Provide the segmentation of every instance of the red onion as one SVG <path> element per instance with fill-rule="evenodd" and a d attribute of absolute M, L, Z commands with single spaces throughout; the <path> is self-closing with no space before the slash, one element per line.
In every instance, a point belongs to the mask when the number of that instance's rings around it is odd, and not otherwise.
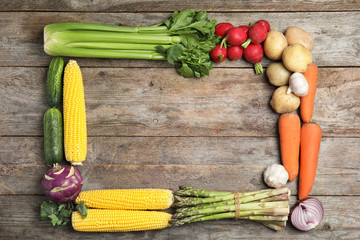
<path fill-rule="evenodd" d="M 49 169 L 44 176 L 42 182 L 42 187 L 44 190 L 47 197 L 51 200 L 57 203 L 65 203 L 73 201 L 79 194 L 81 190 L 83 180 L 81 176 L 80 172 L 76 167 L 68 165 L 63 165 L 55 164 L 53 168 Z"/>
<path fill-rule="evenodd" d="M 324 214 L 324 210 L 322 205 L 320 201 L 314 198 L 307 198 L 302 201 L 298 200 L 291 210 L 290 217 L 293 226 L 300 230 L 304 231 L 308 231 L 314 228 L 322 221 Z"/>

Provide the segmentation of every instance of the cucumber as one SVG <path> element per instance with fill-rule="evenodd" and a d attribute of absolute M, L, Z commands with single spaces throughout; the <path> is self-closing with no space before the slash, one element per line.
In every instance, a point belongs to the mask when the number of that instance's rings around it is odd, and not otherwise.
<path fill-rule="evenodd" d="M 57 107 L 61 104 L 62 96 L 62 78 L 64 66 L 64 60 L 60 57 L 56 57 L 54 58 L 53 58 L 49 66 L 47 74 L 46 89 L 46 100 L 47 104 L 51 107 Z"/>
<path fill-rule="evenodd" d="M 49 108 L 44 115 L 44 151 L 45 159 L 48 165 L 51 166 L 55 164 L 63 161 L 64 155 L 63 123 L 62 116 L 61 112 L 56 108 Z"/>

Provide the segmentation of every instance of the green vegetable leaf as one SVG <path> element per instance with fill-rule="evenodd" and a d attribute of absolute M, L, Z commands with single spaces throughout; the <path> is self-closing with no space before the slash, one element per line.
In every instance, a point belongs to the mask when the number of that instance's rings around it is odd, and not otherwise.
<path fill-rule="evenodd" d="M 48 216 L 50 219 L 53 226 L 61 226 L 62 222 L 61 221 L 55 214 L 52 214 Z"/>
<path fill-rule="evenodd" d="M 215 28 L 216 20 L 211 20 L 213 21 L 208 20 L 208 14 L 204 11 L 197 12 L 196 10 L 192 9 L 188 9 L 180 12 L 175 11 L 171 17 L 167 20 L 163 22 L 168 28 L 171 33 L 179 35 L 186 34 L 209 35 L 213 34 Z"/>
<path fill-rule="evenodd" d="M 63 210 L 59 212 L 61 218 L 64 219 L 71 217 L 72 211 L 66 210 L 68 209 L 63 209 Z"/>
<path fill-rule="evenodd" d="M 197 12 L 194 18 L 195 21 L 201 21 L 205 20 L 205 22 L 208 18 L 207 12 L 205 11 L 201 11 Z"/>
<path fill-rule="evenodd" d="M 163 54 L 167 54 L 167 50 L 162 46 L 158 45 L 160 46 L 156 46 L 155 48 L 157 52 Z"/>
<path fill-rule="evenodd" d="M 185 63 L 183 63 L 182 62 L 181 67 L 177 68 L 178 73 L 182 75 L 183 77 L 188 78 L 194 77 L 194 73 L 192 69 Z"/>
<path fill-rule="evenodd" d="M 168 62 L 174 65 L 176 61 L 178 61 L 179 58 L 183 53 L 185 49 L 184 45 L 178 44 L 171 47 L 167 50 L 167 58 Z"/>
<path fill-rule="evenodd" d="M 199 44 L 199 39 L 198 35 L 194 34 L 182 34 L 184 35 L 180 35 L 181 43 L 187 48 L 193 48 L 198 46 Z"/>
<path fill-rule="evenodd" d="M 50 220 L 50 216 L 58 212 L 58 204 L 55 203 L 51 201 L 43 201 L 40 207 L 40 215 L 42 220 Z"/>
<path fill-rule="evenodd" d="M 54 202 L 50 201 L 43 201 L 40 207 L 40 215 L 42 220 L 49 221 L 53 224 L 51 225 L 55 227 L 66 225 L 69 221 L 70 222 L 72 211 L 71 209 L 67 209 L 68 205 L 64 204 L 60 204 L 60 205 Z"/>
<path fill-rule="evenodd" d="M 156 48 L 157 52 L 164 54 L 166 53 L 168 62 L 175 66 L 179 74 L 186 78 L 195 77 L 199 77 L 209 75 L 209 71 L 212 69 L 212 65 L 209 53 L 215 47 L 216 43 L 220 42 L 220 37 L 215 35 L 215 30 L 216 20 L 209 20 L 206 11 L 197 11 L 193 9 L 188 9 L 180 12 L 175 11 L 171 17 L 167 20 L 164 23 L 172 34 L 179 35 L 181 43 L 173 46 L 166 50 L 160 47 Z"/>
<path fill-rule="evenodd" d="M 188 9 L 177 13 L 171 17 L 172 24 L 171 25 L 170 30 L 174 30 L 185 27 L 192 23 L 193 21 L 194 16 L 196 15 L 196 11 L 193 9 Z"/>
<path fill-rule="evenodd" d="M 82 216 L 82 217 L 84 220 L 87 216 L 87 208 L 84 201 L 80 202 L 75 208 L 78 212 L 79 211 Z"/>

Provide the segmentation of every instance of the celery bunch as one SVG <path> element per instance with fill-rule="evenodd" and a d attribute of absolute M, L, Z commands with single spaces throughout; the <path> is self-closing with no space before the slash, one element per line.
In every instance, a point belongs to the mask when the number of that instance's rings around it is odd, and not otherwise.
<path fill-rule="evenodd" d="M 48 54 L 54 56 L 108 58 L 142 59 L 157 60 L 166 60 L 170 63 L 175 66 L 179 74 L 185 77 L 199 77 L 208 75 L 212 67 L 211 61 L 209 53 L 219 41 L 219 37 L 214 34 L 216 21 L 208 19 L 208 14 L 204 11 L 197 11 L 193 9 L 188 9 L 180 12 L 175 11 L 170 18 L 159 24 L 148 27 L 131 27 L 104 25 L 89 23 L 69 22 L 49 24 L 44 29 L 44 51 Z"/>

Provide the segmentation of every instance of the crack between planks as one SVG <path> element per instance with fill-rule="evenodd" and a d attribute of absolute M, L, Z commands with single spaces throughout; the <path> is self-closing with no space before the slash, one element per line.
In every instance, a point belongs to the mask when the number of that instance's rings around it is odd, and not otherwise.
<path fill-rule="evenodd" d="M 203 135 L 195 136 L 173 135 L 135 135 L 131 136 L 127 135 L 89 135 L 86 137 L 91 138 L 278 138 L 278 136 L 272 135 L 261 136 L 245 135 L 240 136 L 224 135 L 216 136 L 218 135 Z M 43 138 L 43 135 L 1 135 L 0 138 Z M 332 139 L 336 138 L 345 139 L 351 139 L 351 138 L 355 139 L 360 138 L 360 136 L 324 136 L 321 138 L 326 139 L 324 138 Z"/>
<path fill-rule="evenodd" d="M 332 10 L 291 10 L 287 9 L 283 10 L 266 10 L 262 9 L 258 10 L 248 10 L 244 9 L 240 10 L 233 10 L 230 9 L 226 10 L 220 10 L 216 11 L 212 10 L 203 10 L 209 13 L 306 13 L 345 13 L 360 12 L 360 9 L 346 9 L 340 10 L 336 9 Z M 46 9 L 42 10 L 38 9 L 31 9 L 27 10 L 25 9 L 23 10 L 0 10 L 1 13 L 7 13 L 5 12 L 14 13 L 27 13 L 31 12 L 38 13 L 43 13 L 41 12 L 47 13 L 51 12 L 52 13 L 104 13 L 102 14 L 111 13 L 120 13 L 124 14 L 131 13 L 173 13 L 175 10 L 153 10 L 155 11 L 147 10 L 124 11 L 115 11 L 117 10 L 111 11 L 104 10 L 98 11 L 84 11 L 64 10 L 60 10 Z"/>

